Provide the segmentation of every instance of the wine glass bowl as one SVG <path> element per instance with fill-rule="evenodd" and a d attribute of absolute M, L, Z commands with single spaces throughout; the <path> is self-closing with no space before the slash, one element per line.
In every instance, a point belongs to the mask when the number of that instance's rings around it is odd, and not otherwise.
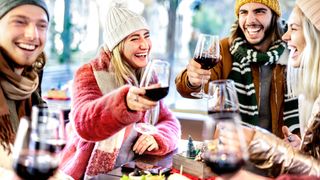
<path fill-rule="evenodd" d="M 201 34 L 200 33 L 199 39 L 198 39 L 194 54 L 194 60 L 200 64 L 202 69 L 208 70 L 212 68 L 219 62 L 220 58 L 220 56 L 219 37 L 215 35 Z M 206 97 L 207 96 L 204 91 L 203 86 L 204 82 L 202 77 L 201 87 L 200 92 L 192 92 L 191 95 L 195 97 L 202 98 Z"/>
<path fill-rule="evenodd" d="M 207 166 L 211 168 L 212 172 L 220 176 L 230 176 L 237 172 L 244 165 L 247 158 L 247 150 L 243 132 L 242 131 L 240 123 L 241 119 L 239 112 L 239 105 L 233 80 L 218 80 L 216 81 L 211 81 L 209 84 L 208 96 L 207 100 L 208 106 L 208 119 L 205 120 L 203 133 L 204 139 L 204 143 L 206 148 L 203 157 Z"/>
<path fill-rule="evenodd" d="M 140 85 L 140 88 L 144 88 L 146 92 L 144 96 L 148 99 L 153 101 L 157 101 L 157 106 L 154 108 L 147 110 L 146 114 L 147 120 L 147 122 L 140 123 L 136 123 L 134 127 L 137 131 L 143 134 L 152 134 L 156 133 L 157 129 L 153 126 L 157 121 L 159 113 L 159 100 L 160 100 L 167 96 L 169 91 L 170 77 L 170 65 L 168 62 L 158 59 L 152 59 L 148 64 L 142 77 Z"/>
<path fill-rule="evenodd" d="M 47 107 L 34 106 L 32 109 L 32 121 L 26 117 L 21 117 L 16 137 L 13 150 L 13 168 L 16 174 L 20 177 L 24 179 L 47 179 L 55 174 L 60 162 L 59 154 L 62 150 L 66 142 L 65 135 L 64 127 L 64 123 L 59 119 L 60 115 L 55 113 L 50 113 Z"/>

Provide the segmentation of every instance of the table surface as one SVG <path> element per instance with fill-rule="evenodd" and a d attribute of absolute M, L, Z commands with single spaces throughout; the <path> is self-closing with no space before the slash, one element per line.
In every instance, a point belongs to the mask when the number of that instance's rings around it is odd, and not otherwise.
<path fill-rule="evenodd" d="M 187 149 L 187 145 L 188 141 L 186 140 L 181 140 L 178 146 L 179 148 L 163 156 L 147 155 L 142 155 L 135 160 L 133 161 L 137 162 L 141 162 L 166 168 L 171 168 L 172 166 L 173 155 L 184 151 Z M 104 179 L 113 180 L 119 180 L 123 173 L 121 170 L 121 167 L 120 167 L 111 171 L 106 174 L 101 174 L 94 177 L 90 180 L 106 180 Z M 201 142 L 195 141 L 194 140 L 194 144 L 200 143 Z"/>
<path fill-rule="evenodd" d="M 133 161 L 137 162 L 141 162 L 149 164 L 168 168 L 172 168 L 173 155 L 178 153 L 185 152 L 188 146 L 188 140 L 180 140 L 178 147 L 180 147 L 169 154 L 162 156 L 146 155 L 142 155 L 135 160 Z M 266 176 L 266 172 L 258 169 L 248 162 L 247 161 L 246 166 L 242 168 L 245 169 L 240 171 L 231 179 L 239 180 L 248 179 L 246 178 L 253 179 L 262 180 L 269 179 L 264 176 Z M 90 180 L 106 180 L 104 179 L 113 180 L 118 180 L 123 176 L 123 172 L 121 171 L 121 167 L 120 167 L 111 171 L 106 174 L 101 174 L 94 177 Z M 202 143 L 198 141 L 194 141 L 194 145 L 197 146 L 197 144 Z"/>

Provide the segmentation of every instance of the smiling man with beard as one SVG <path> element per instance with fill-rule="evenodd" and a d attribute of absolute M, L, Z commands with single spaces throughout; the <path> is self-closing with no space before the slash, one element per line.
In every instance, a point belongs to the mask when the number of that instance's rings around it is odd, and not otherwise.
<path fill-rule="evenodd" d="M 46 41 L 49 20 L 49 16 L 46 4 L 43 0 L 0 0 L 0 158 L 0 167 L 11 169 L 12 164 L 11 155 L 12 147 L 20 118 L 23 116 L 30 116 L 32 105 L 44 103 L 40 95 L 41 73 L 45 62 L 45 58 L 43 52 Z"/>
<path fill-rule="evenodd" d="M 178 92 L 184 97 L 192 98 L 191 92 L 199 91 L 202 79 L 206 82 L 219 79 L 231 79 L 235 81 L 240 107 L 240 113 L 243 121 L 266 129 L 281 137 L 286 136 L 288 132 L 281 132 L 281 126 L 288 126 L 290 131 L 294 131 L 299 132 L 298 103 L 297 98 L 289 98 L 286 94 L 286 82 L 285 75 L 288 56 L 288 51 L 286 45 L 281 39 L 284 30 L 280 18 L 281 14 L 280 7 L 278 0 L 236 0 L 235 11 L 237 18 L 236 22 L 232 25 L 230 36 L 221 40 L 220 45 L 221 60 L 216 66 L 209 70 L 201 69 L 201 65 L 192 58 L 188 65 L 176 78 L 176 84 Z"/>

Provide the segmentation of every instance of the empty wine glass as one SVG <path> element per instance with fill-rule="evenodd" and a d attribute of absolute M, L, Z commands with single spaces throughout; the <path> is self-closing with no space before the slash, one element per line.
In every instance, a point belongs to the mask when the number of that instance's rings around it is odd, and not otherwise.
<path fill-rule="evenodd" d="M 156 59 L 154 59 L 149 62 L 143 75 L 141 80 L 140 87 L 141 87 L 145 88 L 146 92 L 145 96 L 149 99 L 153 101 L 158 101 L 156 107 L 146 111 L 146 116 L 148 120 L 148 121 L 144 123 L 136 123 L 135 126 L 136 131 L 137 131 L 143 134 L 154 134 L 157 130 L 154 126 L 158 119 L 159 111 L 159 101 L 167 95 L 169 91 L 170 75 L 170 64 L 167 62 L 162 60 Z"/>
<path fill-rule="evenodd" d="M 205 122 L 203 134 L 204 138 L 204 144 L 206 148 L 203 157 L 207 166 L 211 168 L 212 172 L 219 176 L 228 178 L 241 169 L 247 159 L 247 152 L 245 140 L 240 123 L 241 119 L 239 112 L 239 105 L 233 80 L 218 80 L 216 81 L 211 81 L 209 84 L 208 96 L 207 100 L 208 106 L 208 118 Z"/>
<path fill-rule="evenodd" d="M 194 60 L 200 64 L 201 64 L 201 69 L 209 70 L 210 69 L 214 67 L 219 61 L 220 57 L 219 36 L 216 35 L 200 34 L 199 39 L 198 39 L 194 54 Z M 208 97 L 207 96 L 204 91 L 203 84 L 204 84 L 204 80 L 202 76 L 201 87 L 200 92 L 192 92 L 191 95 L 195 97 L 202 98 Z"/>
<path fill-rule="evenodd" d="M 26 117 L 21 118 L 17 133 L 16 139 L 14 144 L 13 153 L 13 168 L 16 174 L 20 177 L 24 179 L 29 180 L 34 179 L 45 180 L 54 175 L 59 165 L 60 159 L 59 154 L 64 147 L 66 142 L 65 135 L 64 122 L 62 118 L 60 113 L 54 112 L 50 112 L 48 107 L 41 105 L 39 106 L 33 106 L 32 111 L 32 120 Z"/>

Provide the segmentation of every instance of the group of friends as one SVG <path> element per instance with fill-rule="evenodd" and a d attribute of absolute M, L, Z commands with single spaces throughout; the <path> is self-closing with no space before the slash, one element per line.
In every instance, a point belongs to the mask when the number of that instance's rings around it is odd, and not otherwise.
<path fill-rule="evenodd" d="M 239 100 L 241 117 L 243 121 L 270 131 L 262 131 L 257 128 L 243 128 L 247 141 L 250 161 L 262 169 L 274 169 L 272 176 L 278 176 L 285 173 L 299 175 L 320 176 L 320 41 L 320 0 L 297 0 L 287 23 L 282 21 L 279 0 L 236 0 L 235 7 L 236 20 L 232 26 L 230 36 L 220 40 L 221 57 L 219 63 L 210 70 L 201 69 L 201 65 L 192 59 L 184 70 L 175 79 L 177 90 L 184 97 L 192 98 L 189 93 L 199 91 L 202 79 L 207 83 L 212 80 L 223 79 L 232 79 L 235 83 Z M 70 117 L 68 140 L 62 154 L 62 159 L 59 170 L 76 179 L 86 179 L 116 168 L 142 154 L 163 155 L 175 150 L 181 135 L 181 126 L 178 120 L 163 102 L 159 102 L 159 117 L 155 125 L 157 132 L 151 135 L 140 134 L 132 128 L 136 122 L 146 122 L 145 112 L 158 104 L 145 97 L 146 90 L 138 86 L 147 65 L 152 46 L 149 27 L 144 18 L 120 4 L 116 3 L 109 8 L 105 23 L 105 41 L 96 57 L 80 67 L 75 73 L 72 91 L 72 101 Z M 48 8 L 44 0 L 0 0 L 0 154 L 0 167 L 12 169 L 12 149 L 20 117 L 31 115 L 32 106 L 46 103 L 41 97 L 41 82 L 43 69 L 46 62 L 44 50 L 50 18 Z"/>

